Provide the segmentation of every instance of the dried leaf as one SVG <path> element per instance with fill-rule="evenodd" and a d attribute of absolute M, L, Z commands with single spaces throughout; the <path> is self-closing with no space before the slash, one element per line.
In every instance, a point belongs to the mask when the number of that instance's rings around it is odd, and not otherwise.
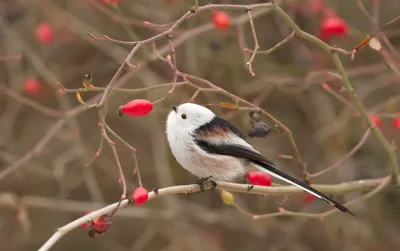
<path fill-rule="evenodd" d="M 367 34 L 366 38 L 365 38 L 361 41 L 359 45 L 357 45 L 353 51 L 356 53 L 366 45 L 364 44 L 366 44 L 371 41 L 372 37 L 373 38 L 387 26 L 390 24 L 391 24 L 400 19 L 400 16 L 397 16 L 397 17 L 384 24 L 382 27 L 371 36 L 370 36 Z M 371 46 L 371 42 L 370 44 L 369 44 L 371 48 L 377 50 L 378 52 L 381 48 L 381 46 L 378 40 L 374 39 L 377 40 L 373 42 L 372 43 L 376 43 Z M 376 47 L 373 46 L 376 45 Z M 378 48 L 380 49 L 375 49 Z M 377 41 L 377 45 L 376 44 Z"/>
<path fill-rule="evenodd" d="M 380 51 L 382 47 L 381 44 L 378 39 L 374 38 L 372 38 L 371 40 L 370 38 L 369 45 L 372 49 L 373 49 L 377 51 Z"/>
<path fill-rule="evenodd" d="M 222 102 L 221 102 L 218 104 L 222 107 L 224 107 L 230 109 L 236 110 L 237 108 L 237 106 L 233 104 Z"/>
<path fill-rule="evenodd" d="M 78 101 L 78 102 L 84 105 L 86 105 L 86 104 L 83 100 L 82 94 L 79 92 L 76 93 L 76 97 Z"/>

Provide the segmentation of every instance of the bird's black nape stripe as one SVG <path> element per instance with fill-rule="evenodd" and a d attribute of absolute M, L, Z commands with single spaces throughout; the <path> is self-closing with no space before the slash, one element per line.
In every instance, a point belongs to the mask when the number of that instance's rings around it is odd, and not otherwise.
<path fill-rule="evenodd" d="M 273 163 L 268 161 L 261 155 L 253 150 L 241 145 L 218 145 L 212 144 L 200 139 L 196 139 L 196 143 L 205 151 L 209 153 L 215 154 L 226 155 L 244 159 L 246 159 L 261 167 L 262 167 L 268 171 L 277 175 L 298 185 L 306 190 L 310 191 L 316 194 L 322 198 L 326 202 L 333 205 L 341 211 L 355 216 L 357 216 L 344 206 L 322 193 L 318 191 L 306 184 L 275 168 Z"/>
<path fill-rule="evenodd" d="M 243 135 L 241 133 L 234 125 L 227 121 L 217 116 L 215 116 L 211 121 L 201 126 L 197 129 L 196 129 L 195 133 L 210 132 L 211 132 L 216 129 L 221 129 L 225 131 L 234 133 L 235 134 L 239 137 L 243 139 L 244 139 Z"/>

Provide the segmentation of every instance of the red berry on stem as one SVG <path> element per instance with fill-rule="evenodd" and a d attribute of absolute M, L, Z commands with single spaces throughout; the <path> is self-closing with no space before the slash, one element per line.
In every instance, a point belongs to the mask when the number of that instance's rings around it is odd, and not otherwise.
<path fill-rule="evenodd" d="M 48 23 L 44 22 L 42 22 L 36 27 L 35 32 L 36 37 L 39 42 L 44 45 L 48 45 L 48 44 L 52 43 L 53 39 L 53 29 Z"/>
<path fill-rule="evenodd" d="M 34 78 L 27 78 L 24 83 L 24 92 L 29 94 L 34 95 L 38 94 L 39 91 L 41 87 L 39 82 Z"/>
<path fill-rule="evenodd" d="M 214 25 L 216 29 L 221 30 L 226 30 L 230 25 L 230 19 L 229 15 L 225 12 L 221 11 L 216 11 L 212 12 L 212 20 Z"/>
<path fill-rule="evenodd" d="M 99 217 L 94 220 L 93 219 L 93 223 L 92 228 L 95 230 L 97 234 L 101 234 L 107 232 L 111 224 L 111 221 L 110 216 L 106 215 L 104 215 Z"/>
<path fill-rule="evenodd" d="M 312 13 L 316 13 L 320 12 L 325 9 L 325 4 L 323 0 L 309 0 L 307 6 L 310 12 Z"/>
<path fill-rule="evenodd" d="M 146 203 L 148 199 L 148 192 L 145 188 L 141 187 L 137 187 L 139 188 L 136 188 L 131 197 L 134 199 L 134 203 L 137 205 L 140 205 Z"/>
<path fill-rule="evenodd" d="M 348 26 L 346 22 L 342 19 L 340 17 L 334 16 L 333 17 L 329 17 L 325 18 L 322 22 L 320 34 L 320 38 L 323 40 L 327 40 L 333 37 L 338 36 L 346 36 L 348 33 Z"/>
<path fill-rule="evenodd" d="M 393 128 L 400 131 L 400 116 L 399 118 L 395 118 L 392 120 L 392 124 Z"/>
<path fill-rule="evenodd" d="M 375 126 L 379 128 L 380 127 L 382 123 L 381 118 L 377 116 L 371 115 L 370 118 L 372 122 Z"/>
<path fill-rule="evenodd" d="M 126 114 L 132 116 L 144 116 L 148 114 L 152 111 L 153 107 L 153 105 L 149 100 L 141 99 L 136 99 L 127 103 L 119 108 L 119 115 Z"/>
<path fill-rule="evenodd" d="M 303 199 L 303 203 L 308 204 L 308 203 L 312 203 L 316 198 L 315 196 L 309 193 L 305 193 L 304 195 L 303 193 L 302 201 Z"/>
<path fill-rule="evenodd" d="M 266 173 L 262 172 L 249 172 L 247 175 L 247 177 L 250 183 L 254 185 L 267 186 L 271 186 L 272 182 L 272 180 L 271 176 Z"/>
<path fill-rule="evenodd" d="M 87 223 L 83 223 L 85 224 L 81 224 L 80 227 L 83 228 L 88 228 L 89 227 Z M 85 214 L 86 215 L 91 213 L 94 211 L 90 211 Z"/>

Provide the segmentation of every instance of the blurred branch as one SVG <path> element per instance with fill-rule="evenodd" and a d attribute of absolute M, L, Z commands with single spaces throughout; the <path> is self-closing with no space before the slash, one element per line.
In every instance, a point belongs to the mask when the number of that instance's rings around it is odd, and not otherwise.
<path fill-rule="evenodd" d="M 313 174 L 309 174 L 310 178 L 314 178 L 324 174 L 327 172 L 328 172 L 339 166 L 346 160 L 356 153 L 365 143 L 368 139 L 370 135 L 371 131 L 372 130 L 368 128 L 365 132 L 363 136 L 357 145 L 338 161 L 334 164 L 318 172 Z"/>
<path fill-rule="evenodd" d="M 52 126 L 38 143 L 30 150 L 23 156 L 16 161 L 11 165 L 7 167 L 2 171 L 0 173 L 0 180 L 4 179 L 6 177 L 20 168 L 30 161 L 31 159 L 39 154 L 44 146 L 55 136 L 58 131 L 65 123 L 65 119 L 61 118 L 53 125 Z"/>
<path fill-rule="evenodd" d="M 374 20 L 374 19 L 365 7 L 363 2 L 361 1 L 363 0 L 356 0 L 356 2 L 361 11 L 370 21 L 376 31 L 380 30 L 379 24 L 376 22 L 379 20 Z M 382 38 L 384 42 L 393 54 L 398 58 L 400 57 L 400 55 L 384 33 L 382 30 L 378 35 L 379 36 Z M 379 10 L 379 4 L 373 4 L 374 8 L 378 8 L 376 9 Z"/>
<path fill-rule="evenodd" d="M 10 89 L 7 88 L 5 91 L 6 95 L 7 95 L 11 98 L 23 104 L 27 105 L 44 114 L 53 117 L 60 117 L 64 114 L 63 113 L 62 111 L 58 111 L 51 108 L 45 106 L 30 99 L 18 94 Z"/>
<path fill-rule="evenodd" d="M 398 180 L 397 179 L 399 172 L 399 168 L 396 153 L 395 153 L 391 144 L 383 134 L 380 129 L 375 126 L 368 114 L 351 84 L 348 78 L 347 74 L 341 61 L 337 53 L 337 51 L 333 50 L 334 48 L 316 37 L 309 34 L 301 30 L 285 12 L 278 6 L 274 4 L 274 9 L 292 28 L 295 31 L 296 35 L 309 41 L 317 45 L 331 55 L 333 61 L 341 77 L 342 82 L 346 91 L 349 95 L 360 114 L 365 123 L 372 129 L 372 132 L 378 139 L 381 143 L 386 151 L 389 157 L 391 165 L 392 173 L 392 180 L 393 184 L 396 184 Z"/>

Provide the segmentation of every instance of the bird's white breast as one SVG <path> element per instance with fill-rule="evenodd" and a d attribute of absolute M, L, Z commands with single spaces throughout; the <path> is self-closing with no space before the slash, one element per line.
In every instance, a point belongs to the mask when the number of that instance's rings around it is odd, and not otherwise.
<path fill-rule="evenodd" d="M 237 177 L 245 173 L 245 169 L 243 161 L 234 157 L 228 156 L 209 154 L 197 146 L 190 132 L 178 128 L 172 124 L 167 124 L 167 138 L 172 152 L 179 164 L 184 168 L 200 178 L 211 176 L 217 180 L 233 180 Z"/>

